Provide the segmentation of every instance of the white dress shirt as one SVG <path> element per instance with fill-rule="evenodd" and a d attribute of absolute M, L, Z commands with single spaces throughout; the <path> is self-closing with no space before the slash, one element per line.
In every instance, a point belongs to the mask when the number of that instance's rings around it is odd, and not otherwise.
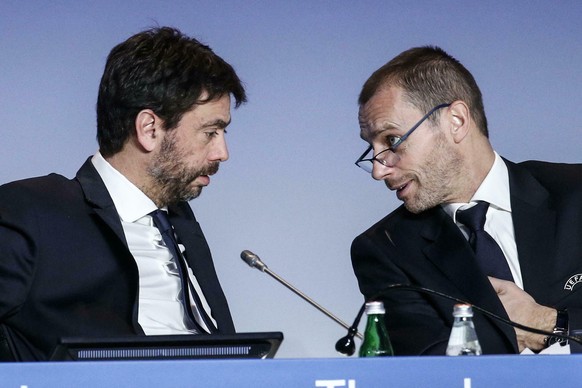
<path fill-rule="evenodd" d="M 507 167 L 499 155 L 495 151 L 495 159 L 492 167 L 484 180 L 471 199 L 469 203 L 459 203 L 443 204 L 442 206 L 445 211 L 459 227 L 467 239 L 469 238 L 469 232 L 467 228 L 456 220 L 456 213 L 459 209 L 464 210 L 474 205 L 478 201 L 485 201 L 490 203 L 486 216 L 486 220 L 484 228 L 493 238 L 497 242 L 504 254 L 507 261 L 516 285 L 523 289 L 523 285 L 512 219 L 512 214 L 510 198 L 509 180 L 509 176 Z"/>
<path fill-rule="evenodd" d="M 120 219 L 129 249 L 135 259 L 139 273 L 139 291 L 138 322 L 147 335 L 183 334 L 196 333 L 195 329 L 187 328 L 184 319 L 184 309 L 180 298 L 181 284 L 176 265 L 172 256 L 165 244 L 159 231 L 155 226 L 149 213 L 158 209 L 154 202 L 124 176 L 114 168 L 97 152 L 92 159 L 92 163 L 101 177 L 114 203 Z M 211 312 L 198 283 L 189 267 L 189 276 L 200 297 L 208 315 L 212 318 Z M 193 312 L 197 315 L 197 306 L 193 305 Z M 184 252 L 184 248 L 180 243 L 180 249 Z"/>

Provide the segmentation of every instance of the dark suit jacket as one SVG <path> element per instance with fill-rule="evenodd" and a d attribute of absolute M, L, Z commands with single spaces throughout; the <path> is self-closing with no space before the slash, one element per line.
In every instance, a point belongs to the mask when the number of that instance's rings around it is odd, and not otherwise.
<path fill-rule="evenodd" d="M 582 166 L 530 161 L 518 164 L 505 161 L 509 171 L 511 203 L 516 242 L 525 290 L 540 304 L 556 308 L 568 308 L 571 329 L 582 329 L 582 282 L 566 288 L 568 281 L 582 281 Z M 369 298 L 385 289 L 389 284 L 402 283 L 423 286 L 454 296 L 506 318 L 507 314 L 487 278 L 479 269 L 470 246 L 450 217 L 439 206 L 416 215 L 409 212 L 401 206 L 354 240 L 351 251 L 353 267 L 363 296 Z M 445 298 L 406 290 L 390 290 L 382 293 L 387 312 L 386 320 L 396 354 L 444 354 L 452 324 L 453 302 Z M 517 353 L 518 349 L 514 329 L 489 318 L 476 310 L 474 321 L 484 354 Z"/>
<path fill-rule="evenodd" d="M 4 345 L 9 347 L 16 360 L 46 360 L 50 355 L 59 337 L 79 336 L 105 337 L 145 335 L 137 321 L 139 276 L 136 263 L 128 248 L 121 223 L 113 202 L 96 170 L 88 159 L 72 181 L 57 174 L 10 183 L 0 187 L 0 319 L 5 335 Z M 185 202 L 169 208 L 169 216 L 186 250 L 187 260 L 205 293 L 221 333 L 234 333 L 234 327 L 226 300 L 217 278 L 208 245 L 189 205 Z"/>

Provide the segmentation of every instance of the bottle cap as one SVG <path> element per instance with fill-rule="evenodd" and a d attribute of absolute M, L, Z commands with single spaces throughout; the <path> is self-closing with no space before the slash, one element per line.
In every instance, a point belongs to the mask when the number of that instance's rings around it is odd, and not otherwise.
<path fill-rule="evenodd" d="M 473 317 L 473 313 L 472 308 L 470 304 L 455 304 L 454 307 L 453 313 L 453 317 Z"/>
<path fill-rule="evenodd" d="M 373 301 L 371 302 L 367 302 L 365 305 L 365 311 L 367 315 L 376 314 L 385 314 L 385 309 L 382 301 Z"/>

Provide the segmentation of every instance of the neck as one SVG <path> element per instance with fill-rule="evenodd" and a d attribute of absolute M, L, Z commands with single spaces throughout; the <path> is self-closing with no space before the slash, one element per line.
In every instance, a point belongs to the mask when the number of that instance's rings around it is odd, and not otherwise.
<path fill-rule="evenodd" d="M 461 200 L 458 202 L 469 202 L 484 180 L 490 171 L 495 160 L 495 155 L 493 149 L 487 141 L 472 151 L 468 157 L 468 172 L 464 178 L 468 181 L 465 185 L 466 190 L 463 194 Z"/>
<path fill-rule="evenodd" d="M 147 161 L 144 156 L 125 149 L 104 159 L 114 168 L 128 179 L 132 183 L 148 196 L 159 207 L 161 207 L 155 199 L 157 198 L 150 188 L 154 186 L 150 181 L 149 175 L 147 172 Z"/>

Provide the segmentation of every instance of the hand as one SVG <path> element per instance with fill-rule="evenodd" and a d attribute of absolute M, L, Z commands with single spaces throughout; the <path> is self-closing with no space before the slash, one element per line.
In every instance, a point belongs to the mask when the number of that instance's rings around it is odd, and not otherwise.
<path fill-rule="evenodd" d="M 503 305 L 511 321 L 527 326 L 551 332 L 553 330 L 557 316 L 557 312 L 555 309 L 540 305 L 527 293 L 518 287 L 515 283 L 491 277 L 488 277 L 491 283 Z M 520 353 L 526 348 L 536 351 L 545 348 L 544 336 L 516 329 L 516 334 Z"/>

